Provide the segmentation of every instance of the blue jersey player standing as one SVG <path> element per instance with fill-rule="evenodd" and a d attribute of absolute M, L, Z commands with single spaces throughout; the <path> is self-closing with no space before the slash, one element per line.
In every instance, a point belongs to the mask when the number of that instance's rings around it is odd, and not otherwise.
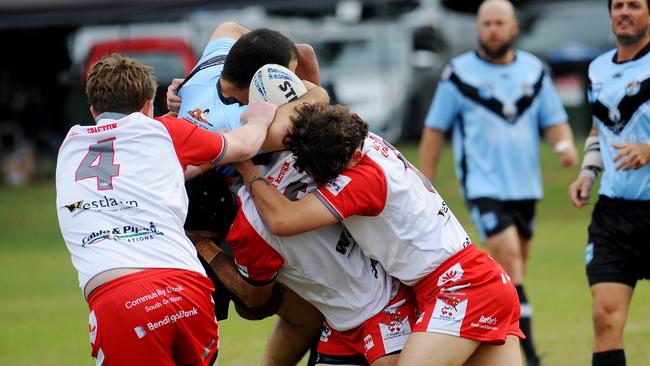
<path fill-rule="evenodd" d="M 623 332 L 634 287 L 638 279 L 650 279 L 650 268 L 647 263 L 650 256 L 648 241 L 650 234 L 650 125 L 650 14 L 647 0 L 609 0 L 612 31 L 616 37 L 616 48 L 595 59 L 589 67 L 590 90 L 589 95 L 593 116 L 593 128 L 585 143 L 585 155 L 578 179 L 570 186 L 569 195 L 574 206 L 580 208 L 587 205 L 592 184 L 599 172 L 603 171 L 598 200 L 593 211 L 586 251 L 586 268 L 593 299 L 592 315 L 595 334 L 592 365 L 620 366 L 626 364 L 623 343 Z"/>
<path fill-rule="evenodd" d="M 523 287 L 525 268 L 532 237 L 536 202 L 543 197 L 539 159 L 540 130 L 554 148 L 564 166 L 573 166 L 578 160 L 566 114 L 541 61 L 529 53 L 513 49 L 511 44 L 519 31 L 512 4 L 505 0 L 489 0 L 482 3 L 478 13 L 479 49 L 456 57 L 444 71 L 425 122 L 420 149 L 421 171 L 433 182 L 446 131 L 452 131 L 456 173 L 479 235 L 495 259 L 507 270 L 516 286 L 521 306 L 520 326 L 527 338 L 521 343 L 529 365 L 541 364 L 532 339 L 530 320 L 532 309 L 527 300 Z"/>

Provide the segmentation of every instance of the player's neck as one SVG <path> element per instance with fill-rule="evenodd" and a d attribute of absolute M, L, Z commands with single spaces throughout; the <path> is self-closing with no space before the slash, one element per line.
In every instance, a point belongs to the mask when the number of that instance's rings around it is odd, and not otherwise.
<path fill-rule="evenodd" d="M 646 32 L 645 36 L 640 39 L 636 42 L 632 44 L 624 44 L 620 42 L 617 42 L 617 54 L 616 61 L 619 63 L 625 62 L 634 59 L 637 54 L 650 43 L 650 34 Z"/>
<path fill-rule="evenodd" d="M 501 56 L 491 56 L 487 53 L 481 48 L 479 48 L 478 53 L 479 57 L 489 63 L 494 64 L 508 64 L 512 63 L 515 59 L 516 55 L 514 50 L 510 49 Z"/>

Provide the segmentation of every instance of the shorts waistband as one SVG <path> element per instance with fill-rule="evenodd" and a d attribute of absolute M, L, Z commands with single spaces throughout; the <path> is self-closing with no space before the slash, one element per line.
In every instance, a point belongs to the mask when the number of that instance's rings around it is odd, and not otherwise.
<path fill-rule="evenodd" d="M 629 200 L 617 198 L 611 198 L 607 196 L 603 195 L 599 195 L 598 204 L 607 207 L 612 207 L 626 209 L 650 209 L 650 200 Z"/>
<path fill-rule="evenodd" d="M 196 272 L 181 269 L 169 268 L 164 268 L 162 269 L 150 269 L 130 274 L 125 275 L 109 281 L 101 285 L 91 292 L 88 297 L 88 304 L 92 307 L 93 303 L 103 296 L 124 285 L 145 280 L 163 277 L 178 273 L 195 275 L 207 278 Z"/>
<path fill-rule="evenodd" d="M 471 244 L 457 252 L 450 257 L 446 260 L 432 272 L 428 275 L 423 278 L 417 283 L 413 286 L 413 290 L 418 294 L 421 289 L 426 288 L 433 282 L 437 281 L 437 280 L 441 275 L 455 264 L 461 261 L 465 258 L 471 257 L 481 253 L 481 250 L 473 244 Z"/>

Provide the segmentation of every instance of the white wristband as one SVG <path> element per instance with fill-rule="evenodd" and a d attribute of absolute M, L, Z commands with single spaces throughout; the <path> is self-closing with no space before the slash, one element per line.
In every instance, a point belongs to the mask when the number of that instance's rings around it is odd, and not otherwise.
<path fill-rule="evenodd" d="M 563 140 L 554 145 L 553 150 L 557 153 L 561 154 L 565 152 L 570 149 L 573 145 L 572 141 L 568 140 Z"/>

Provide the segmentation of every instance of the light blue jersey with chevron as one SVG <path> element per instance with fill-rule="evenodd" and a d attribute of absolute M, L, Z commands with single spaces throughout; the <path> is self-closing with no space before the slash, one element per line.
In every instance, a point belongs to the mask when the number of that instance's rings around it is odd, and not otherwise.
<path fill-rule="evenodd" d="M 589 98 L 593 113 L 593 122 L 597 126 L 604 169 L 599 193 L 608 197 L 629 200 L 650 200 L 650 164 L 638 170 L 616 171 L 616 164 L 613 160 L 618 151 L 611 144 L 627 142 L 645 143 L 650 141 L 650 60 L 649 45 L 632 60 L 622 63 L 614 63 L 615 49 L 600 56 L 592 62 L 589 68 L 590 87 Z"/>
<path fill-rule="evenodd" d="M 182 101 L 179 116 L 210 131 L 218 131 L 225 129 L 230 131 L 240 126 L 240 116 L 246 106 L 237 103 L 231 104 L 226 104 L 220 99 L 217 86 L 223 67 L 227 55 L 236 41 L 229 38 L 220 38 L 209 42 L 201 58 L 197 64 L 197 68 L 205 62 L 211 61 L 210 66 L 198 72 L 178 91 Z"/>
<path fill-rule="evenodd" d="M 452 129 L 456 172 L 466 199 L 484 197 L 503 200 L 540 199 L 543 195 L 539 157 L 540 131 L 555 124 L 566 122 L 567 115 L 541 62 L 532 54 L 517 50 L 515 60 L 508 64 L 493 64 L 481 59 L 474 51 L 455 57 L 444 71 L 425 122 L 425 126 L 442 131 Z"/>

